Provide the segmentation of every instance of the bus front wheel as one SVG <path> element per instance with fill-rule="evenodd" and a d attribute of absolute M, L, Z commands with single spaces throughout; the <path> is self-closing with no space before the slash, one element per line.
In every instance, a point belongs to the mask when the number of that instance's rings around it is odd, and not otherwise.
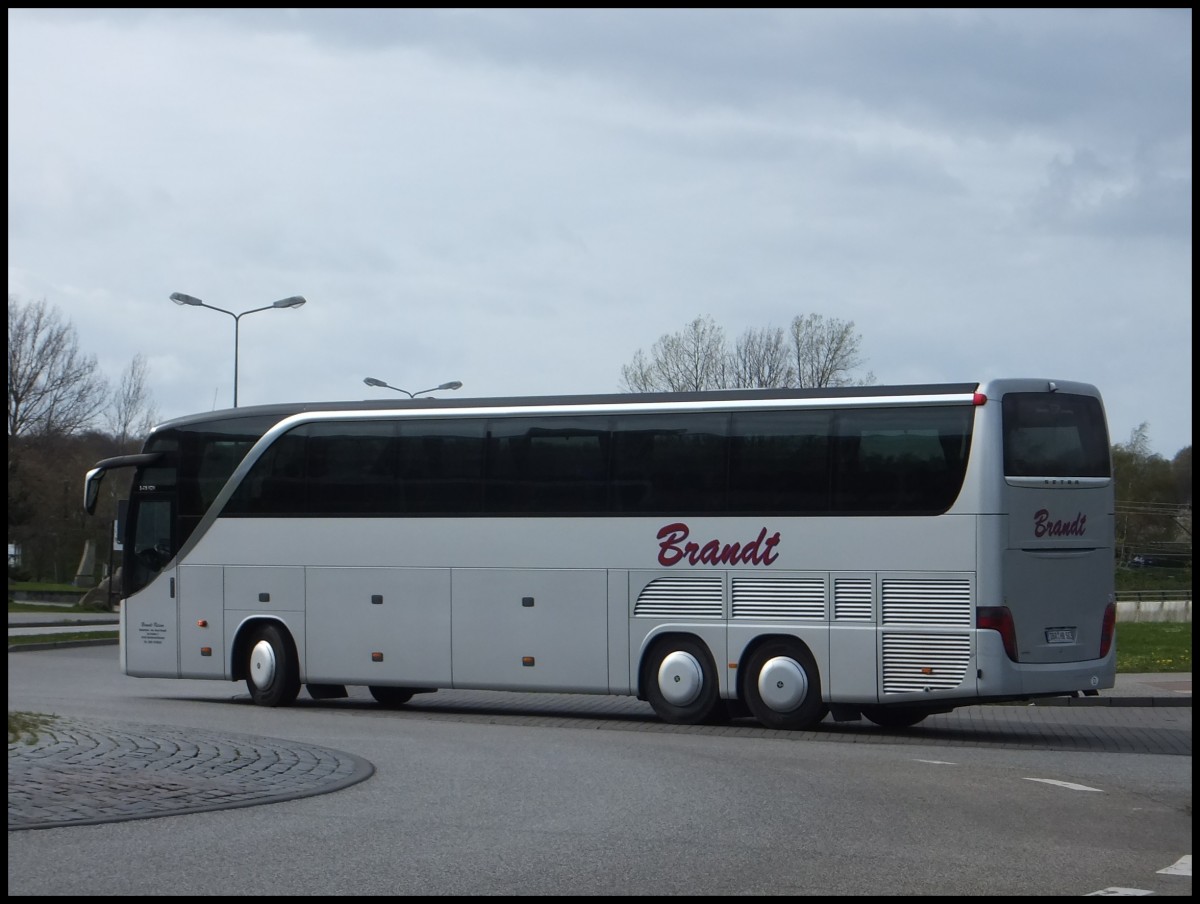
<path fill-rule="evenodd" d="M 827 708 L 822 699 L 819 670 L 810 651 L 798 641 L 779 640 L 766 642 L 752 654 L 746 664 L 746 676 L 743 690 L 745 702 L 755 718 L 767 728 L 797 730 L 812 728 L 824 718 Z"/>
<path fill-rule="evenodd" d="M 247 686 L 252 700 L 255 704 L 271 707 L 286 706 L 295 701 L 301 686 L 296 655 L 284 630 L 272 623 L 257 629 L 251 639 L 248 652 L 245 672 Z"/>
<path fill-rule="evenodd" d="M 715 665 L 705 646 L 693 638 L 682 637 L 661 641 L 654 646 L 644 661 L 642 683 L 643 695 L 663 721 L 674 724 L 701 724 L 710 719 L 718 705 L 718 683 Z"/>

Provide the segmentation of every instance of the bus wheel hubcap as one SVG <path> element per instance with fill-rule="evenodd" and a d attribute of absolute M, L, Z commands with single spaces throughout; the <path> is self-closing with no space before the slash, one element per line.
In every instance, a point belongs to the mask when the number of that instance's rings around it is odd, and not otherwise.
<path fill-rule="evenodd" d="M 273 680 L 276 668 L 276 660 L 274 650 L 271 644 L 264 640 L 258 642 L 252 650 L 250 660 L 250 676 L 256 686 L 262 688 L 270 686 Z"/>
<path fill-rule="evenodd" d="M 797 708 L 804 700 L 808 693 L 808 682 L 805 670 L 794 660 L 784 655 L 768 660 L 763 666 L 758 677 L 758 692 L 763 702 L 771 709 L 778 712 L 789 712 Z"/>
<path fill-rule="evenodd" d="M 664 658 L 658 672 L 659 689 L 666 701 L 675 706 L 687 706 L 696 700 L 702 691 L 704 678 L 700 663 L 689 653 L 681 651 L 674 651 Z"/>

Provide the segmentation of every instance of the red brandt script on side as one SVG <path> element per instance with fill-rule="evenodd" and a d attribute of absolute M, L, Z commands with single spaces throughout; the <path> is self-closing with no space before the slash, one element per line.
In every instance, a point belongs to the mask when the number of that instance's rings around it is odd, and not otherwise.
<path fill-rule="evenodd" d="M 685 542 L 691 533 L 686 523 L 676 522 L 662 527 L 656 536 L 660 542 L 659 563 L 664 566 L 673 566 L 685 558 L 691 565 L 748 564 L 769 566 L 779 558 L 774 548 L 781 542 L 778 530 L 768 538 L 766 526 L 762 528 L 757 538 L 747 543 L 724 543 L 715 539 L 703 543 Z"/>

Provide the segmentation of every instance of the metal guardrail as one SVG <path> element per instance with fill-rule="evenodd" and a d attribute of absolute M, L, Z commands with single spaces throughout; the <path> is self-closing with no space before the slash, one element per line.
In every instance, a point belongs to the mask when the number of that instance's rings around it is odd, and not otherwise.
<path fill-rule="evenodd" d="M 1192 590 L 1148 590 L 1146 591 L 1115 591 L 1115 598 L 1117 602 L 1187 601 L 1192 599 Z"/>
<path fill-rule="evenodd" d="M 1116 593 L 1117 622 L 1192 622 L 1192 600 L 1190 591 L 1120 591 Z"/>

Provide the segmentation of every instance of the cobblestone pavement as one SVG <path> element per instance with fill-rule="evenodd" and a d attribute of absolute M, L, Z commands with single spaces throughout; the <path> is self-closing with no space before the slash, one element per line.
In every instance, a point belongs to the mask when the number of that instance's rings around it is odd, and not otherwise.
<path fill-rule="evenodd" d="M 20 739 L 8 745 L 8 829 L 14 830 L 95 824 L 250 806 L 333 792 L 371 777 L 374 765 L 351 754 L 294 742 L 160 726 L 129 725 L 51 717 L 32 744 Z"/>

